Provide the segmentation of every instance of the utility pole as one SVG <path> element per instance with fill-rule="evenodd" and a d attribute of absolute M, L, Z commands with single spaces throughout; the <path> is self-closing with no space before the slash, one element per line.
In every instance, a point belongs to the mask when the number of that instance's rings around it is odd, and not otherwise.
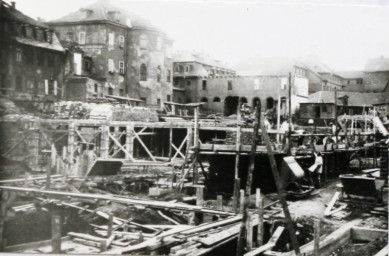
<path fill-rule="evenodd" d="M 335 107 L 335 118 L 334 122 L 335 126 L 335 143 L 338 144 L 338 134 L 337 130 L 338 124 L 337 107 L 337 90 L 335 86 L 334 94 L 335 100 L 334 98 L 335 105 L 334 103 Z"/>
<path fill-rule="evenodd" d="M 290 155 L 291 153 L 291 129 L 292 124 L 291 107 L 291 100 L 292 92 L 291 94 L 292 88 L 291 78 L 291 74 L 289 71 L 288 82 L 288 94 L 289 100 L 288 105 L 289 117 L 288 124 L 289 122 L 288 131 L 288 147 L 287 154 Z"/>

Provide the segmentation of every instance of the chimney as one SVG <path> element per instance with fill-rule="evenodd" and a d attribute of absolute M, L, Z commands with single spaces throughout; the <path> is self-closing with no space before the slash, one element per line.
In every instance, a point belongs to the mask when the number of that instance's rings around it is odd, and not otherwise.
<path fill-rule="evenodd" d="M 14 9 L 15 9 L 16 5 L 17 4 L 13 1 L 11 1 L 11 8 Z"/>

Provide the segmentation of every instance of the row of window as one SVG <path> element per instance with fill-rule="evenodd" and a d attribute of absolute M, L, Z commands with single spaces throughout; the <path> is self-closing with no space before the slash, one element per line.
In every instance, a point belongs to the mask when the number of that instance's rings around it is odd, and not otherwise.
<path fill-rule="evenodd" d="M 141 34 L 139 38 L 139 45 L 141 49 L 147 49 L 149 46 L 149 39 L 147 35 L 145 34 Z M 83 31 L 78 33 L 78 42 L 81 46 L 82 45 L 86 44 L 86 33 L 87 32 Z M 115 34 L 115 32 L 108 33 L 108 45 L 113 46 L 115 43 Z M 163 42 L 161 37 L 157 37 L 156 42 L 156 49 L 161 51 Z M 125 42 L 125 38 L 121 34 L 118 38 L 119 47 L 124 48 Z M 67 32 L 66 38 L 69 40 L 74 40 L 74 37 L 73 32 Z"/>
<path fill-rule="evenodd" d="M 175 80 L 174 83 L 175 86 L 182 86 L 180 87 L 184 86 L 185 82 L 185 80 Z M 202 80 L 202 90 L 207 90 L 207 80 Z M 233 81 L 229 80 L 227 82 L 227 88 L 228 90 L 232 90 L 233 86 L 232 87 L 232 82 Z M 186 85 L 189 86 L 191 85 L 191 80 L 186 80 Z"/>
<path fill-rule="evenodd" d="M 6 33 L 12 33 L 16 36 L 20 37 L 24 37 L 30 39 L 43 42 L 52 43 L 53 31 L 50 30 L 45 28 L 39 27 L 34 27 L 28 24 L 21 23 L 11 22 L 5 20 L 5 21 L 2 22 L 2 30 Z"/>
<path fill-rule="evenodd" d="M 58 93 L 58 85 L 56 80 L 48 79 L 41 81 L 25 79 L 25 77 L 20 76 L 16 76 L 15 79 L 15 86 L 14 90 L 17 92 L 24 92 L 33 94 L 37 94 L 52 95 L 56 96 Z M 0 87 L 3 89 L 7 89 L 5 87 L 7 83 L 3 78 L 2 82 Z M 12 88 L 7 88 L 10 89 Z"/>
<path fill-rule="evenodd" d="M 356 79 L 356 84 L 363 84 L 363 79 Z M 349 85 L 352 83 L 350 82 L 354 80 L 352 80 L 347 80 L 347 84 Z"/>
<path fill-rule="evenodd" d="M 26 49 L 16 48 L 15 55 L 15 61 L 18 63 L 22 63 L 32 65 L 40 66 L 53 67 L 56 61 L 56 59 L 55 61 L 56 55 L 50 52 L 45 51 L 36 49 Z"/>
<path fill-rule="evenodd" d="M 190 72 L 194 70 L 193 65 L 175 65 L 174 71 L 177 72 Z M 235 72 L 224 70 L 220 70 L 212 69 L 210 72 L 209 76 L 222 75 L 235 75 Z"/>
<path fill-rule="evenodd" d="M 148 72 L 146 64 L 142 63 L 140 66 L 139 73 L 139 80 L 142 81 L 147 81 Z M 108 71 L 111 73 L 115 72 L 114 71 L 114 63 L 113 59 L 109 59 L 108 62 Z M 157 82 L 161 82 L 161 76 L 162 72 L 161 67 L 160 65 L 157 66 L 157 70 L 156 72 L 157 76 L 156 78 Z M 125 72 L 125 68 L 124 61 L 119 61 L 119 72 L 120 74 L 124 74 Z M 171 80 L 171 70 L 167 70 L 166 82 L 170 82 Z"/>

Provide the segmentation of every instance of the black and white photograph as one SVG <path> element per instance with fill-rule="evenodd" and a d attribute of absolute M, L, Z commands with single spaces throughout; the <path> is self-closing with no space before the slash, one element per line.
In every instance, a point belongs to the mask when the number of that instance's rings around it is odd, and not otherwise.
<path fill-rule="evenodd" d="M 389 0 L 214 0 L 0 0 L 0 255 L 100 255 L 243 256 L 388 256 L 389 94 Z"/>

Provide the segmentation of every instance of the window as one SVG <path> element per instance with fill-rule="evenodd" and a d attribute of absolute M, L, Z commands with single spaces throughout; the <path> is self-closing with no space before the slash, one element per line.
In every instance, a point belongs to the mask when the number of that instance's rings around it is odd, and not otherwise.
<path fill-rule="evenodd" d="M 187 86 L 190 86 L 191 84 L 191 80 L 187 80 L 186 83 Z"/>
<path fill-rule="evenodd" d="M 175 67 L 175 72 L 179 72 L 180 71 L 180 67 L 181 66 L 177 65 Z"/>
<path fill-rule="evenodd" d="M 44 53 L 43 51 L 38 51 L 40 50 L 36 51 L 36 62 L 37 66 L 43 66 L 45 61 L 44 58 L 45 58 Z"/>
<path fill-rule="evenodd" d="M 119 36 L 119 46 L 120 48 L 124 48 L 124 43 L 125 41 L 124 36 Z"/>
<path fill-rule="evenodd" d="M 98 85 L 96 82 L 94 85 L 94 92 L 97 93 L 98 93 Z"/>
<path fill-rule="evenodd" d="M 221 102 L 220 98 L 219 97 L 215 97 L 213 100 L 213 102 Z"/>
<path fill-rule="evenodd" d="M 147 68 L 145 64 L 143 64 L 145 63 L 141 64 L 140 69 L 140 81 L 147 81 Z"/>
<path fill-rule="evenodd" d="M 34 62 L 33 49 L 27 49 L 29 50 L 25 51 L 23 61 L 25 62 L 23 63 L 30 64 L 34 64 Z"/>
<path fill-rule="evenodd" d="M 161 99 L 159 98 L 157 98 L 157 104 L 160 105 L 161 105 Z"/>
<path fill-rule="evenodd" d="M 108 62 L 108 72 L 113 73 L 114 71 L 114 64 L 113 59 L 109 59 Z"/>
<path fill-rule="evenodd" d="M 73 32 L 67 32 L 66 36 L 66 40 L 74 41 L 72 40 L 74 40 L 74 36 Z"/>
<path fill-rule="evenodd" d="M 347 84 L 349 85 L 350 84 L 350 80 L 347 80 Z"/>
<path fill-rule="evenodd" d="M 113 95 L 113 88 L 108 88 L 108 93 L 109 95 Z"/>
<path fill-rule="evenodd" d="M 120 74 L 124 74 L 125 69 L 124 66 L 124 61 L 119 61 L 119 72 Z"/>
<path fill-rule="evenodd" d="M 165 81 L 170 82 L 171 82 L 171 70 L 168 70 L 167 73 L 167 80 Z"/>
<path fill-rule="evenodd" d="M 189 72 L 189 68 L 190 70 L 189 66 L 185 66 L 185 72 Z"/>
<path fill-rule="evenodd" d="M 157 70 L 157 82 L 159 83 L 161 80 L 161 67 L 162 66 L 158 65 Z"/>
<path fill-rule="evenodd" d="M 114 33 L 112 32 L 113 33 L 108 33 L 108 45 L 113 46 L 114 44 Z"/>
<path fill-rule="evenodd" d="M 20 76 L 16 76 L 15 81 L 15 87 L 16 91 L 23 91 L 23 78 Z"/>
<path fill-rule="evenodd" d="M 86 71 L 90 71 L 91 69 L 91 60 L 89 59 L 84 59 L 84 70 Z"/>
<path fill-rule="evenodd" d="M 124 96 L 124 89 L 119 89 L 119 96 Z"/>
<path fill-rule="evenodd" d="M 162 38 L 161 37 L 157 37 L 156 45 L 156 49 L 159 50 L 163 49 L 162 48 Z"/>
<path fill-rule="evenodd" d="M 361 79 L 357 79 L 357 84 L 362 84 L 363 82 L 363 80 Z"/>
<path fill-rule="evenodd" d="M 145 104 L 146 102 L 146 98 L 145 97 L 141 97 L 140 100 L 142 100 Z"/>
<path fill-rule="evenodd" d="M 202 90 L 206 90 L 207 85 L 207 81 L 205 80 L 203 80 L 202 83 Z"/>
<path fill-rule="evenodd" d="M 79 39 L 78 37 L 79 44 L 83 45 L 84 43 L 85 45 L 85 32 L 79 32 Z"/>
<path fill-rule="evenodd" d="M 170 102 L 171 100 L 171 95 L 167 95 L 167 101 Z"/>
<path fill-rule="evenodd" d="M 54 57 L 53 53 L 48 53 L 47 56 L 47 63 L 49 67 L 52 67 L 54 64 Z"/>
<path fill-rule="evenodd" d="M 179 80 L 175 80 L 174 83 L 175 86 L 178 86 L 179 84 Z"/>
<path fill-rule="evenodd" d="M 19 48 L 17 48 L 16 51 L 16 62 L 21 63 L 22 61 L 22 50 Z"/>
<path fill-rule="evenodd" d="M 146 49 L 148 46 L 148 40 L 147 35 L 143 34 L 142 35 L 141 33 L 140 38 L 139 44 L 141 49 Z"/>
<path fill-rule="evenodd" d="M 209 100 L 205 97 L 203 97 L 202 99 L 201 97 L 201 102 L 203 102 L 207 103 L 208 101 Z"/>
<path fill-rule="evenodd" d="M 322 111 L 323 113 L 327 113 L 327 106 L 322 106 Z"/>
<path fill-rule="evenodd" d="M 230 80 L 228 80 L 228 90 L 232 90 L 232 81 Z"/>

